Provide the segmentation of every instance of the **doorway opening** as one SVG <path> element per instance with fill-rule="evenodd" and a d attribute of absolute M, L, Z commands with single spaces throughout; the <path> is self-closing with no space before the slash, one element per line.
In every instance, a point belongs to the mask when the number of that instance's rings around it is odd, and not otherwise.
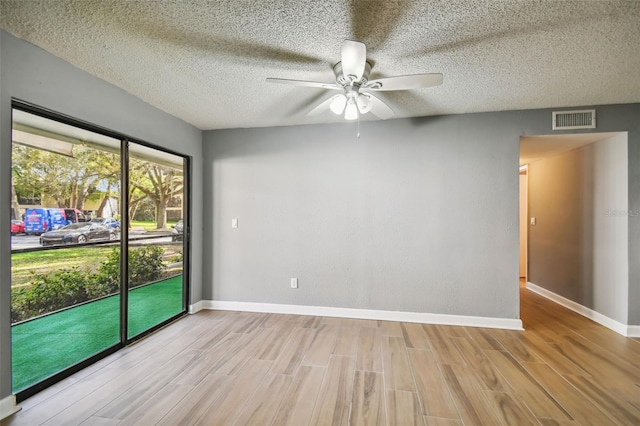
<path fill-rule="evenodd" d="M 628 171 L 627 132 L 598 133 L 522 136 L 520 140 L 520 228 L 520 285 L 572 309 L 601 315 L 621 321 L 625 316 L 628 305 Z M 520 312 L 524 308 L 521 300 Z"/>

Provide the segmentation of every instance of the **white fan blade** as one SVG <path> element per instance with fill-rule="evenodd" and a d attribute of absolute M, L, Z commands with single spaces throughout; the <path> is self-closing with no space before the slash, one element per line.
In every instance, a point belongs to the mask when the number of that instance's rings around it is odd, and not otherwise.
<path fill-rule="evenodd" d="M 322 102 L 307 113 L 306 116 L 314 116 L 319 114 L 325 111 L 330 109 L 330 106 L 333 101 L 337 98 L 344 95 L 340 94 L 339 95 L 335 95 L 326 100 Z"/>
<path fill-rule="evenodd" d="M 334 83 L 328 83 L 309 81 L 296 80 L 288 79 L 272 78 L 268 78 L 265 80 L 269 83 L 274 83 L 290 85 L 299 86 L 319 88 L 330 89 L 336 89 L 341 90 L 343 88 Z"/>
<path fill-rule="evenodd" d="M 381 119 L 385 120 L 393 116 L 394 112 L 388 105 L 378 98 L 372 94 L 369 94 L 370 100 L 372 107 L 370 112 Z"/>
<path fill-rule="evenodd" d="M 366 61 L 366 44 L 357 41 L 345 40 L 342 45 L 341 54 L 341 58 L 342 72 L 344 76 L 352 75 L 356 77 L 356 81 L 360 79 L 364 73 Z"/>
<path fill-rule="evenodd" d="M 391 77 L 378 79 L 369 81 L 362 90 L 383 91 L 404 90 L 421 88 L 441 85 L 443 81 L 443 75 L 438 73 L 434 73 L 430 74 L 420 74 L 400 76 Z"/>

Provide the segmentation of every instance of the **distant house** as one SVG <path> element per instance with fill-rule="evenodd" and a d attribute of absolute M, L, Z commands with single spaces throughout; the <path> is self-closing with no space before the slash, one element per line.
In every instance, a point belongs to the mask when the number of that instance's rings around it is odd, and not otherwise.
<path fill-rule="evenodd" d="M 119 214 L 119 201 L 118 197 L 109 196 L 105 198 L 103 192 L 100 197 L 90 196 L 85 202 L 83 211 L 92 217 L 113 217 Z M 99 215 L 101 205 L 103 205 L 102 211 Z"/>

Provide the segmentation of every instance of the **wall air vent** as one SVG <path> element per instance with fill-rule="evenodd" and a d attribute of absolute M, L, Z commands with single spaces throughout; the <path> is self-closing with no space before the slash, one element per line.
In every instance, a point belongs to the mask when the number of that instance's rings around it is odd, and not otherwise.
<path fill-rule="evenodd" d="M 553 112 L 552 130 L 592 129 L 596 128 L 596 123 L 595 110 L 581 110 L 577 111 L 561 111 Z"/>

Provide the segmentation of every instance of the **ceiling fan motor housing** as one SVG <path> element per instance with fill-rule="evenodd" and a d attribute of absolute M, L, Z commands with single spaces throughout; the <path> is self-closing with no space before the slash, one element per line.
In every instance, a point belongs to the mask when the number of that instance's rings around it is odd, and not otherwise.
<path fill-rule="evenodd" d="M 343 62 L 339 62 L 334 65 L 333 69 L 336 79 L 337 84 L 343 87 L 354 85 L 363 86 L 368 82 L 371 69 L 371 65 L 369 62 L 365 62 L 365 66 L 362 77 L 359 79 L 355 79 L 355 76 L 346 76 L 343 74 L 342 63 Z"/>

